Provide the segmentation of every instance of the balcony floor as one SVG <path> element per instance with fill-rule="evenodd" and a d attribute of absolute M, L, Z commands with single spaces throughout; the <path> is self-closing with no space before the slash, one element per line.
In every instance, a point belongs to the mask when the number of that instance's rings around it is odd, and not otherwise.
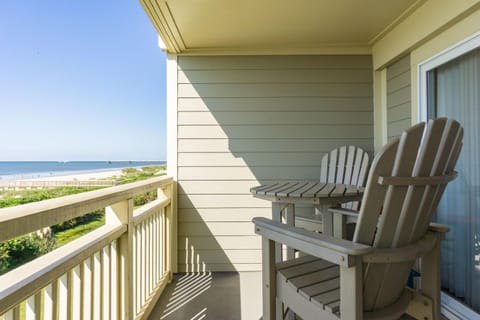
<path fill-rule="evenodd" d="M 168 285 L 148 319 L 157 320 L 196 320 L 205 319 L 254 320 L 261 319 L 261 272 L 215 272 L 213 273 L 200 273 L 180 274 L 174 275 L 174 281 Z"/>

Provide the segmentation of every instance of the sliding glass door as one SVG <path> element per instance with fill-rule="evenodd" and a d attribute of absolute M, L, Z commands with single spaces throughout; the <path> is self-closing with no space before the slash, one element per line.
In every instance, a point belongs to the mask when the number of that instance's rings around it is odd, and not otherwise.
<path fill-rule="evenodd" d="M 429 118 L 436 117 L 447 117 L 456 119 L 464 126 L 465 132 L 463 149 L 456 169 L 459 174 L 458 178 L 448 186 L 435 217 L 437 221 L 448 225 L 452 228 L 442 246 L 441 282 L 443 291 L 450 296 L 445 299 L 452 298 L 480 314 L 480 47 L 439 66 L 427 72 L 427 114 Z"/>

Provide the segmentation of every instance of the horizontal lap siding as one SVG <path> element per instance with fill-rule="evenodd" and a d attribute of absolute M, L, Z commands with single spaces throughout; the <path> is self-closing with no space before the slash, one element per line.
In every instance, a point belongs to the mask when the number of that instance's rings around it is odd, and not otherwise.
<path fill-rule="evenodd" d="M 404 130 L 411 126 L 411 83 L 410 56 L 407 55 L 387 68 L 387 132 L 389 140 L 399 136 L 402 132 Z"/>
<path fill-rule="evenodd" d="M 372 66 L 370 56 L 223 56 L 219 57 L 179 57 L 178 82 L 178 153 L 179 271 L 248 271 L 261 269 L 261 241 L 255 234 L 251 219 L 256 216 L 271 216 L 271 203 L 253 198 L 248 189 L 263 182 L 301 179 L 316 180 L 319 176 L 321 156 L 333 148 L 347 144 L 355 144 L 370 152 L 373 148 Z M 299 206 L 297 210 L 299 214 L 311 212 L 311 207 Z"/>

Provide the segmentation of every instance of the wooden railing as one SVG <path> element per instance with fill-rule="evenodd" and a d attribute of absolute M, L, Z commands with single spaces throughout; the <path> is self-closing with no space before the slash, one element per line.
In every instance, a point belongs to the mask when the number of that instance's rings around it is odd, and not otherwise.
<path fill-rule="evenodd" d="M 147 317 L 167 283 L 171 280 L 172 270 L 172 248 L 174 233 L 174 220 L 172 207 L 173 179 L 168 177 L 160 177 L 143 181 L 20 206 L 0 210 L 0 242 L 10 239 L 80 216 L 98 209 L 105 208 L 106 224 L 86 235 L 5 274 L 0 277 L 0 318 L 10 319 L 143 319 Z M 153 190 L 159 190 L 157 199 L 137 209 L 133 209 L 133 197 Z"/>

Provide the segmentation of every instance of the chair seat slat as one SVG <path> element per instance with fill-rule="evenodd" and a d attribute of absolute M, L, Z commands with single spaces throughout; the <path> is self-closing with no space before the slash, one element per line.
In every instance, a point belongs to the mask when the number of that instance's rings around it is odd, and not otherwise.
<path fill-rule="evenodd" d="M 305 183 L 301 183 L 291 184 L 293 185 L 289 188 L 276 193 L 276 196 L 287 196 L 292 193 L 297 193 L 297 191 L 309 183 L 303 182 Z"/>
<path fill-rule="evenodd" d="M 343 197 L 346 190 L 346 185 L 336 185 L 334 191 L 333 189 L 329 197 Z"/>
<path fill-rule="evenodd" d="M 326 266 L 322 268 L 318 268 L 318 271 L 306 273 L 306 274 L 296 277 L 290 279 L 290 280 L 286 281 L 298 291 L 299 289 L 320 281 L 328 280 L 329 278 L 333 278 L 335 273 L 338 274 L 338 266 L 331 265 Z"/>
<path fill-rule="evenodd" d="M 319 259 L 308 263 L 293 266 L 289 268 L 281 270 L 280 273 L 285 277 L 286 281 L 288 281 L 294 278 L 303 276 L 304 275 L 331 267 L 333 264 L 324 260 Z"/>
<path fill-rule="evenodd" d="M 312 297 L 311 300 L 313 303 L 318 305 L 322 307 L 326 310 L 327 310 L 326 305 L 336 302 L 340 300 L 340 289 L 338 288 L 339 289 L 334 289 L 318 295 Z"/>
<path fill-rule="evenodd" d="M 288 183 L 290 182 L 278 182 L 274 184 L 271 184 L 263 185 L 253 188 L 251 188 L 250 191 L 260 195 L 266 195 L 266 193 L 272 190 L 276 190 L 280 188 L 282 188 L 290 184 Z"/>
<path fill-rule="evenodd" d="M 322 195 L 322 196 L 326 195 L 330 195 L 335 188 L 335 184 L 333 183 L 327 183 L 324 188 L 323 188 L 315 195 Z"/>
<path fill-rule="evenodd" d="M 296 191 L 296 192 L 300 197 L 304 197 L 304 195 L 312 189 L 319 185 L 319 183 L 317 182 L 309 182 L 301 188 Z"/>
<path fill-rule="evenodd" d="M 304 297 L 310 301 L 312 297 L 326 292 L 332 290 L 339 288 L 339 277 L 337 276 L 332 278 L 321 282 L 315 283 L 309 286 L 304 287 L 299 289 L 299 293 Z"/>
<path fill-rule="evenodd" d="M 319 182 L 321 183 L 317 183 L 314 187 L 309 190 L 302 193 L 302 197 L 312 197 L 319 193 L 327 184 L 323 182 Z"/>
<path fill-rule="evenodd" d="M 264 193 L 265 195 L 274 196 L 283 191 L 288 189 L 293 188 L 297 185 L 298 185 L 298 182 L 288 182 L 275 188 L 273 188 L 269 190 Z"/>

